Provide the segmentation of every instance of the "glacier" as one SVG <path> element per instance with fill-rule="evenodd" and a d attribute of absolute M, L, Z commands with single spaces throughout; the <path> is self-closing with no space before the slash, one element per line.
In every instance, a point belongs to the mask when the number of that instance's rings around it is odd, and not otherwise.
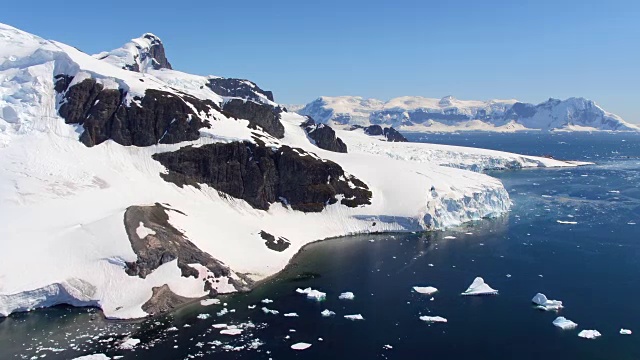
<path fill-rule="evenodd" d="M 230 117 L 219 111 L 193 111 L 213 126 L 199 130 L 199 139 L 170 144 L 159 143 L 149 146 L 123 146 L 110 139 L 89 148 L 79 141 L 83 129 L 77 124 L 67 124 L 57 111 L 65 100 L 56 91 L 55 76 L 73 77 L 72 85 L 91 78 L 106 89 L 123 91 L 127 105 L 150 90 L 207 101 L 219 107 L 234 96 L 218 94 L 205 85 L 220 77 L 193 75 L 174 70 L 149 57 L 155 36 L 112 52 L 90 56 L 68 45 L 39 37 L 0 23 L 0 168 L 0 216 L 8 226 L 0 228 L 3 250 L 0 254 L 0 316 L 60 304 L 100 307 L 107 318 L 128 319 L 149 316 L 145 306 L 157 290 L 166 287 L 179 298 L 203 298 L 209 294 L 203 284 L 212 278 L 216 293 L 236 292 L 239 279 L 261 280 L 279 272 L 304 245 L 320 239 L 360 233 L 437 230 L 488 217 L 495 217 L 508 212 L 511 202 L 502 182 L 481 172 L 486 169 L 500 167 L 577 166 L 573 163 L 477 149 L 420 144 L 387 143 L 358 131 L 336 128 L 336 133 L 349 147 L 349 153 L 338 153 L 318 148 L 308 137 L 301 125 L 308 119 L 291 111 L 278 114 L 285 136 L 276 139 L 259 127 L 251 127 L 248 119 Z M 169 171 L 151 156 L 187 146 L 200 147 L 205 145 L 243 141 L 254 145 L 259 137 L 269 148 L 293 147 L 320 161 L 338 163 L 345 172 L 364 180 L 373 193 L 369 206 L 347 207 L 335 202 L 318 212 L 307 213 L 291 209 L 285 202 L 273 204 L 266 210 L 256 209 L 242 199 L 233 198 L 207 185 L 181 187 L 162 179 Z M 189 264 L 196 272 L 185 277 L 178 258 L 165 262 L 145 277 L 127 275 L 127 265 L 139 261 L 122 222 L 128 207 L 161 204 L 176 211 L 167 212 L 167 222 L 200 250 L 219 260 L 229 272 L 220 276 L 207 271 L 202 264 Z M 260 235 L 262 231 L 288 240 L 289 246 L 278 252 L 266 246 Z M 145 224 L 135 229 L 138 237 L 155 236 Z M 266 92 L 255 95 L 256 101 L 273 104 Z M 239 82 L 244 91 L 258 91 L 253 83 Z M 140 72 L 124 68 L 135 60 Z M 139 62 L 142 53 L 148 61 Z"/>

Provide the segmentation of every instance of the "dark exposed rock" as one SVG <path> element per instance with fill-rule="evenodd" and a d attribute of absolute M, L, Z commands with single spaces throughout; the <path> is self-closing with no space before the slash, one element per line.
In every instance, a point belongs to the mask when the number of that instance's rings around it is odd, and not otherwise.
<path fill-rule="evenodd" d="M 250 127 L 255 128 L 259 127 L 269 134 L 279 139 L 283 138 L 285 130 L 284 127 L 280 121 L 280 113 L 284 110 L 279 107 L 274 107 L 270 105 L 251 101 L 250 100 L 232 99 L 224 104 L 222 109 L 228 114 L 235 118 L 248 120 L 250 123 Z"/>
<path fill-rule="evenodd" d="M 221 192 L 246 201 L 255 208 L 267 210 L 272 203 L 280 201 L 294 209 L 306 212 L 321 212 L 325 205 L 337 203 L 339 195 L 344 195 L 341 204 L 351 207 L 370 204 L 371 193 L 366 184 L 354 177 L 346 174 L 339 165 L 331 161 L 323 160 L 303 150 L 284 146 L 276 149 L 248 142 L 206 144 L 200 147 L 184 147 L 176 151 L 154 154 L 153 158 L 161 163 L 169 170 L 169 174 L 162 174 L 163 178 L 180 186 L 206 184 Z"/>
<path fill-rule="evenodd" d="M 210 100 L 201 100 L 185 94 L 178 95 L 158 90 L 147 89 L 143 98 L 135 97 L 128 105 L 125 100 L 127 94 L 121 89 L 106 89 L 91 77 L 69 87 L 71 81 L 69 76 L 56 76 L 56 90 L 63 93 L 64 98 L 59 109 L 59 114 L 64 118 L 66 123 L 83 125 L 84 131 L 79 139 L 87 146 L 94 146 L 111 139 L 122 145 L 148 146 L 160 143 L 174 143 L 199 139 L 199 129 L 210 126 L 207 120 L 203 121 L 193 110 L 192 106 L 199 112 L 209 113 L 213 110 L 219 110 L 218 106 Z"/>
<path fill-rule="evenodd" d="M 162 265 L 176 259 L 183 276 L 187 277 L 192 276 L 197 277 L 199 272 L 188 264 L 199 264 L 207 268 L 213 274 L 206 281 L 215 281 L 215 278 L 230 276 L 230 269 L 199 248 L 186 238 L 184 234 L 169 223 L 167 211 L 176 211 L 157 203 L 152 206 L 131 206 L 125 211 L 124 220 L 125 228 L 133 249 L 137 256 L 137 261 L 127 263 L 126 271 L 128 275 L 144 278 Z M 228 280 L 239 290 L 246 290 L 251 281 L 240 276 L 242 281 Z M 154 232 L 141 239 L 136 231 L 141 224 Z M 211 295 L 216 295 L 214 290 Z"/>
<path fill-rule="evenodd" d="M 273 93 L 270 91 L 266 91 L 257 86 L 256 84 L 247 80 L 232 78 L 216 78 L 208 80 L 207 87 L 219 95 L 229 97 L 237 97 L 255 101 L 262 102 L 262 95 L 271 101 L 274 101 Z"/>
<path fill-rule="evenodd" d="M 323 149 L 335 152 L 347 153 L 347 146 L 340 138 L 336 136 L 335 131 L 330 126 L 323 124 L 316 124 L 312 118 L 307 116 L 308 120 L 301 125 L 304 129 L 309 137 L 314 141 L 317 146 Z"/>
<path fill-rule="evenodd" d="M 372 125 L 365 127 L 358 125 L 353 125 L 351 128 L 352 130 L 361 128 L 364 129 L 365 134 L 372 136 L 384 136 L 388 142 L 407 142 L 408 140 L 399 132 L 392 127 L 384 127 L 384 128 L 379 125 Z"/>
<path fill-rule="evenodd" d="M 193 301 L 194 299 L 180 296 L 172 292 L 168 285 L 166 284 L 159 287 L 152 288 L 152 296 L 146 303 L 142 305 L 142 310 L 152 316 L 154 316 L 167 313 L 185 304 Z"/>
<path fill-rule="evenodd" d="M 270 249 L 279 252 L 286 250 L 291 244 L 289 240 L 283 237 L 276 238 L 275 236 L 264 231 L 261 231 L 260 234 L 261 238 L 265 240 L 265 245 Z"/>
<path fill-rule="evenodd" d="M 151 45 L 146 52 L 144 51 L 141 52 L 141 62 L 143 62 L 149 58 L 152 62 L 154 69 L 158 70 L 161 69 L 172 69 L 171 65 L 166 57 L 165 50 L 163 44 L 159 38 L 152 34 L 147 33 L 142 37 L 151 41 Z"/>

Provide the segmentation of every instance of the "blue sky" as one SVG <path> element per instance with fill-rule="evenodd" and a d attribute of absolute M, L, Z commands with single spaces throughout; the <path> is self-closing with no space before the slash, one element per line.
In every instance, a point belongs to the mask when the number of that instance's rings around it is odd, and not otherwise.
<path fill-rule="evenodd" d="M 70 0 L 66 1 L 20 1 L 3 7 L 0 21 L 44 37 L 65 42 L 91 54 L 118 47 L 131 38 L 150 31 L 163 38 L 169 60 L 176 69 L 197 74 L 247 78 L 274 92 L 277 101 L 283 103 L 306 103 L 322 95 L 355 95 L 385 99 L 406 95 L 437 97 L 452 95 L 461 99 L 517 98 L 523 101 L 540 102 L 550 98 L 587 97 L 629 121 L 640 123 L 640 1 L 579 1 L 410 1 L 287 1 L 114 1 L 94 2 Z"/>

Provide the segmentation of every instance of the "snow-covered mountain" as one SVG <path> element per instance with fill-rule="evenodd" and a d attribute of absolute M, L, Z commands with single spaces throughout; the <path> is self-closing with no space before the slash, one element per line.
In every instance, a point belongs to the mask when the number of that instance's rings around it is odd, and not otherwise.
<path fill-rule="evenodd" d="M 479 101 L 459 100 L 449 95 L 441 99 L 405 96 L 393 99 L 387 102 L 352 96 L 321 97 L 296 111 L 301 114 L 310 116 L 318 122 L 334 125 L 363 125 L 376 124 L 392 126 L 405 131 L 447 131 L 470 130 L 501 131 L 534 130 L 552 131 L 557 130 L 585 130 L 640 131 L 638 126 L 628 123 L 618 116 L 605 111 L 592 101 L 582 98 L 570 98 L 566 100 L 551 99 L 538 105 L 523 103 L 516 100 L 501 100 Z"/>
<path fill-rule="evenodd" d="M 359 127 L 350 131 L 317 124 L 276 104 L 271 93 L 246 80 L 187 74 L 170 68 L 161 40 L 149 33 L 113 51 L 91 56 L 63 43 L 47 40 L 0 23 L 0 207 L 2 250 L 0 254 L 0 315 L 64 303 L 79 306 L 99 306 L 109 318 L 134 318 L 164 312 L 190 299 L 249 289 L 254 281 L 279 272 L 302 246 L 317 239 L 364 232 L 437 229 L 507 212 L 510 198 L 500 181 L 480 173 L 483 169 L 576 165 L 566 162 L 486 150 L 434 145 L 388 142 L 386 137 Z"/>

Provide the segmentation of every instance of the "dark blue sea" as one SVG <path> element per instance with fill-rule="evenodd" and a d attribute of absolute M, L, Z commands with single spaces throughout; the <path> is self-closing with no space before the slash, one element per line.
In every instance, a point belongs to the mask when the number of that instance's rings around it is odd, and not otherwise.
<path fill-rule="evenodd" d="M 105 322 L 97 311 L 62 307 L 15 315 L 0 321 L 0 359 L 67 359 L 101 352 L 111 358 L 134 359 L 488 359 L 640 359 L 640 136 L 635 134 L 543 133 L 498 134 L 484 133 L 455 134 L 406 134 L 410 140 L 488 148 L 565 159 L 592 161 L 595 165 L 574 168 L 496 171 L 489 174 L 502 180 L 513 201 L 512 211 L 501 218 L 482 220 L 442 232 L 354 236 L 312 243 L 293 259 L 291 267 L 250 293 L 221 297 L 223 304 L 204 307 L 196 303 L 163 318 L 134 323 Z M 459 296 L 478 275 L 499 292 L 498 296 L 474 297 Z M 559 313 L 535 310 L 530 300 L 538 291 L 565 303 Z M 307 286 L 327 293 L 327 300 L 314 303 L 294 291 Z M 245 329 L 241 336 L 220 335 L 213 323 L 236 324 Z M 560 330 L 551 324 L 558 315 L 579 323 L 576 330 Z M 134 350 L 119 350 L 116 344 L 127 334 L 142 341 Z M 432 297 L 412 292 L 412 286 L 435 286 L 440 290 Z M 603 335 L 595 341 L 578 337 L 579 330 L 596 329 Z M 444 316 L 449 322 L 430 324 L 419 320 L 420 315 Z M 301 341 L 312 345 L 305 351 L 295 351 L 289 347 Z M 339 300 L 337 295 L 348 290 L 355 294 L 354 300 Z M 342 317 L 348 314 L 362 314 L 364 321 L 351 321 Z M 327 308 L 337 315 L 323 318 L 320 312 Z M 279 311 L 279 315 L 265 314 L 261 307 Z M 631 335 L 619 335 L 621 327 L 635 332 Z M 236 311 L 216 316 L 223 307 Z M 209 319 L 197 319 L 199 314 L 210 314 Z M 283 317 L 295 311 L 299 317 Z"/>

